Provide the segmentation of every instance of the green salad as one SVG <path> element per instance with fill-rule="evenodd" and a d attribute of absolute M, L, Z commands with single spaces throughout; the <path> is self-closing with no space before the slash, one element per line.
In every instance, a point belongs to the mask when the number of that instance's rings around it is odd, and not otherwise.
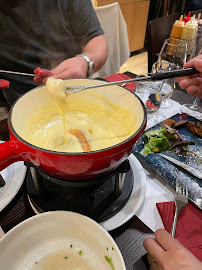
<path fill-rule="evenodd" d="M 172 148 L 170 144 L 170 141 L 175 141 L 179 139 L 179 137 L 176 133 L 174 129 L 168 131 L 166 128 L 160 128 L 156 130 L 151 130 L 145 133 L 144 135 L 145 143 L 144 147 L 140 153 L 144 156 L 146 156 L 152 153 L 157 153 L 163 151 L 169 150 Z"/>

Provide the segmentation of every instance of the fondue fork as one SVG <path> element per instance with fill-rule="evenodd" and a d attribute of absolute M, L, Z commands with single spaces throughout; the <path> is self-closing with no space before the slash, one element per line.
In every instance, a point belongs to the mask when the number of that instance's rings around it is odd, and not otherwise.
<path fill-rule="evenodd" d="M 148 79 L 153 80 L 163 80 L 163 79 L 179 77 L 189 75 L 196 74 L 200 72 L 194 68 L 186 68 L 188 69 L 183 69 L 167 71 L 157 72 L 159 73 L 150 74 L 150 76 L 147 76 L 129 79 L 128 80 L 124 80 L 112 82 L 107 83 L 99 84 L 84 86 L 70 86 L 70 85 L 66 87 L 66 92 L 69 94 L 77 93 L 78 92 L 88 89 L 94 88 L 107 86 L 116 85 L 133 82 L 137 81 L 148 80 Z"/>
<path fill-rule="evenodd" d="M 0 73 L 6 73 L 19 75 L 26 76 L 30 76 L 34 77 L 36 75 L 34 74 L 24 73 L 20 72 L 10 71 L 4 70 L 0 70 Z"/>

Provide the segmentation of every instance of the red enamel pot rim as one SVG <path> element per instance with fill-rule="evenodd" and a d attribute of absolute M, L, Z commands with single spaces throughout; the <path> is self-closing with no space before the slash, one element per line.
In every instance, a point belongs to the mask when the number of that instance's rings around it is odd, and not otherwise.
<path fill-rule="evenodd" d="M 62 152 L 50 150 L 36 146 L 28 142 L 21 137 L 15 130 L 12 123 L 12 116 L 15 105 L 17 104 L 19 100 L 23 99 L 24 96 L 29 94 L 30 92 L 34 91 L 39 88 L 44 86 L 45 85 L 41 85 L 27 92 L 18 99 L 16 101 L 11 108 L 9 112 L 8 119 L 8 124 L 11 131 L 16 138 L 24 144 L 36 150 L 44 152 L 55 155 L 60 155 L 79 156 L 83 156 L 96 154 L 101 152 L 111 150 L 111 149 L 119 147 L 128 142 L 140 132 L 146 126 L 147 118 L 146 109 L 143 102 L 142 101 L 136 94 L 125 88 L 121 86 L 118 87 L 120 87 L 134 95 L 139 101 L 142 106 L 143 111 L 144 115 L 142 124 L 134 134 L 125 140 L 121 142 L 110 147 L 97 150 L 93 151 L 85 152 Z"/>

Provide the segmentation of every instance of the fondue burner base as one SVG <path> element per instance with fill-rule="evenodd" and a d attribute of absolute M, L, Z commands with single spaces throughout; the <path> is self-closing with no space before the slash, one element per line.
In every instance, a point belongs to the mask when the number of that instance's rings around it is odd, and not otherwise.
<path fill-rule="evenodd" d="M 39 213 L 58 210 L 63 210 L 76 212 L 90 217 L 98 222 L 102 222 L 114 216 L 125 206 L 129 199 L 132 191 L 134 182 L 133 173 L 128 160 L 126 160 L 114 171 L 104 176 L 88 180 L 69 180 L 57 178 L 49 175 L 45 173 L 33 165 L 25 164 L 28 168 L 28 171 L 26 177 L 26 183 L 28 195 L 31 204 L 35 211 Z"/>

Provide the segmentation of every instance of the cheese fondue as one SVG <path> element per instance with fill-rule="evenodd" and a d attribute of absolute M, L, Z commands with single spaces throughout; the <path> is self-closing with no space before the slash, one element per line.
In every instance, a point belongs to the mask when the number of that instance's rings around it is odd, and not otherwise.
<path fill-rule="evenodd" d="M 132 95 L 125 90 L 121 89 L 121 93 L 117 94 L 117 101 L 113 96 L 117 89 L 121 87 L 115 86 L 106 86 L 102 88 L 97 88 L 67 95 L 66 90 L 67 85 L 78 85 L 78 80 L 61 80 L 49 78 L 46 84 L 46 90 L 49 96 L 46 103 L 36 110 L 36 111 L 29 120 L 23 133 L 23 138 L 30 143 L 39 147 L 51 150 L 63 152 L 85 152 L 98 150 L 110 147 L 124 141 L 135 133 L 139 127 L 143 120 L 137 121 L 136 113 L 132 112 L 133 106 L 132 102 L 127 96 Z M 100 81 L 81 80 L 80 85 L 100 83 Z M 128 103 L 123 106 L 121 105 L 125 98 Z M 143 118 L 143 114 L 141 110 L 139 118 Z"/>

